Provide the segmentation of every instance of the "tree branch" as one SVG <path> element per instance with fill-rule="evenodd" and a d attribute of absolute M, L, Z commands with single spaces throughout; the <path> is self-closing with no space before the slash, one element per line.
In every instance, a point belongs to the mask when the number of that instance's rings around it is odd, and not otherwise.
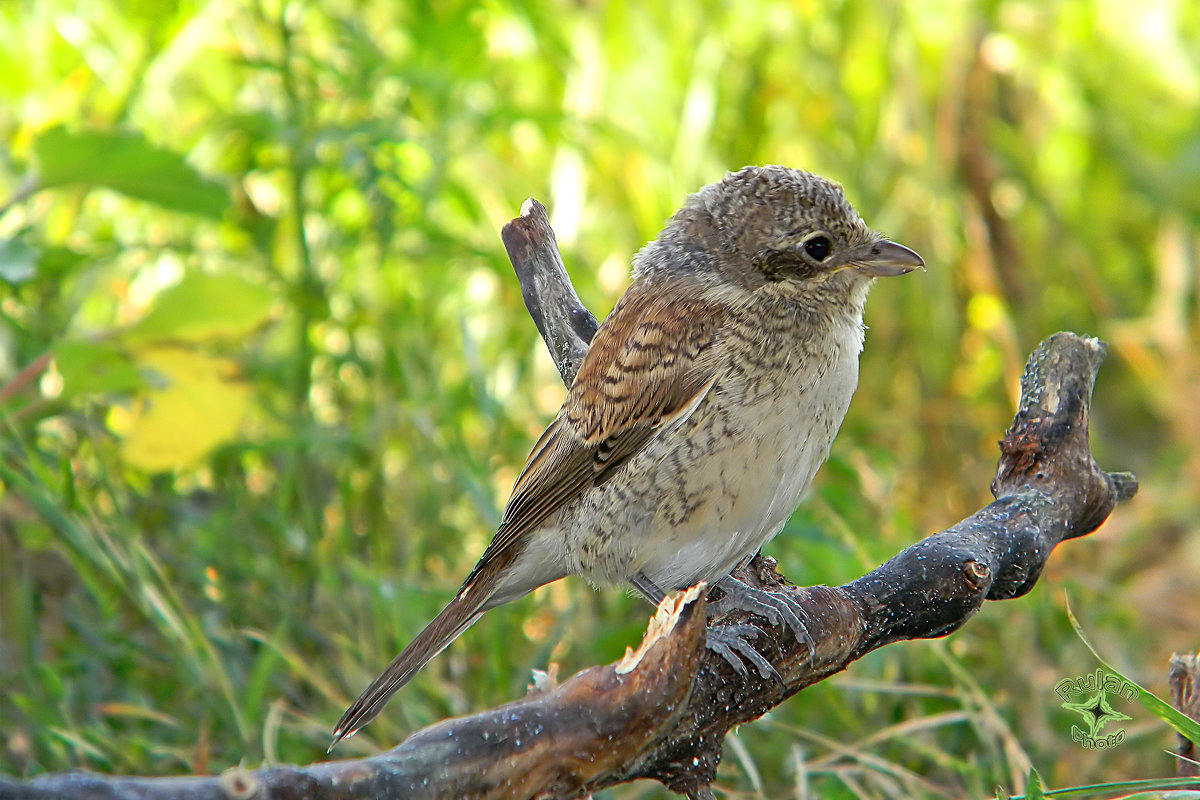
<path fill-rule="evenodd" d="M 534 198 L 528 198 L 522 206 L 521 216 L 504 225 L 501 236 L 521 286 L 526 307 L 545 343 L 565 384 L 570 386 L 599 324 L 596 319 L 580 300 L 566 271 L 544 206 Z"/>
<path fill-rule="evenodd" d="M 899 640 L 945 636 L 960 627 L 987 601 L 1015 598 L 1031 590 L 1055 545 L 1098 528 L 1115 506 L 1137 492 L 1136 478 L 1126 473 L 1106 473 L 1093 462 L 1088 444 L 1088 407 L 1105 346 L 1097 340 L 1062 332 L 1046 339 L 1031 356 L 1022 383 L 1021 407 L 1001 444 L 1001 457 L 991 489 L 997 500 L 965 520 L 906 549 L 874 571 L 844 586 L 790 587 L 767 558 L 757 557 L 738 577 L 759 586 L 789 587 L 806 611 L 812 651 L 764 619 L 736 611 L 718 624 L 752 623 L 765 632 L 756 644 L 783 677 L 785 687 L 755 674 L 745 680 L 703 645 L 704 599 L 697 589 L 663 602 L 640 650 L 614 665 L 589 668 L 558 687 L 488 711 L 439 723 L 416 733 L 394 749 L 369 758 L 295 767 L 232 771 L 218 777 L 153 779 L 68 775 L 48 776 L 26 784 L 0 782 L 0 798 L 213 798 L 253 796 L 479 798 L 572 798 L 637 778 L 652 778 L 689 797 L 709 797 L 724 737 L 732 727 L 758 717 L 793 694 L 841 670 L 874 649 Z M 530 311 L 565 382 L 570 383 L 597 325 L 570 285 L 543 207 L 532 199 L 502 233 Z"/>

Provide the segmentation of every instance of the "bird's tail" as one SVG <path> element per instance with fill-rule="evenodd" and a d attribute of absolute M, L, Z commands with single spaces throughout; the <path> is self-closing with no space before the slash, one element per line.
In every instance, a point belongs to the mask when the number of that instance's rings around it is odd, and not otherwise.
<path fill-rule="evenodd" d="M 389 665 L 384 672 L 371 683 L 345 712 L 334 729 L 330 751 L 343 739 L 352 735 L 375 718 L 393 694 L 409 682 L 418 671 L 473 624 L 489 608 L 488 601 L 495 595 L 495 581 L 485 579 L 480 581 L 469 581 L 458 594 L 435 618 Z"/>

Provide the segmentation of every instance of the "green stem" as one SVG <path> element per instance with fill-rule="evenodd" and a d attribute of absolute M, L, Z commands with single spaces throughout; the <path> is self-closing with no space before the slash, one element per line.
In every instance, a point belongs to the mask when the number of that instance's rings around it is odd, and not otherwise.
<path fill-rule="evenodd" d="M 305 228 L 305 203 L 303 190 L 307 168 L 307 157 L 302 153 L 304 133 L 303 106 L 298 93 L 292 65 L 292 30 L 286 19 L 286 12 L 281 12 L 278 21 L 282 47 L 281 76 L 286 105 L 285 112 L 292 138 L 289 154 L 288 187 L 294 226 L 295 246 L 299 257 L 300 275 L 295 288 L 298 317 L 296 370 L 294 375 L 293 396 L 297 412 L 301 413 L 307 408 L 311 381 L 311 363 L 314 355 L 308 333 L 315 320 L 312 313 L 313 303 L 323 295 L 323 288 L 315 271 Z"/>

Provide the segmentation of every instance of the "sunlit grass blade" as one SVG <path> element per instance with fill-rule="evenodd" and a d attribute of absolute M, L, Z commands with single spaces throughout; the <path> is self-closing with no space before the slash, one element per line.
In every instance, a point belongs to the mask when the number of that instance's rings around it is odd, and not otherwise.
<path fill-rule="evenodd" d="M 1108 782 L 1051 790 L 1039 789 L 1039 794 L 1010 795 L 1001 790 L 996 793 L 997 800 L 1035 800 L 1035 798 L 1066 798 L 1070 797 L 1105 798 L 1126 800 L 1200 800 L 1200 791 L 1186 789 L 1197 784 L 1197 778 L 1180 778 L 1172 777 Z M 1165 794 L 1162 790 L 1185 789 Z M 1130 790 L 1145 790 L 1130 794 L 1123 794 Z"/>

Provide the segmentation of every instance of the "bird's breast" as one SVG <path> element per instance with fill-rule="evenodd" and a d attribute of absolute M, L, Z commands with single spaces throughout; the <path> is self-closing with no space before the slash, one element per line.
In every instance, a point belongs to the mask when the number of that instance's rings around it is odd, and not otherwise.
<path fill-rule="evenodd" d="M 614 478 L 584 494 L 566 540 L 575 571 L 599 584 L 624 582 L 641 570 L 663 589 L 683 588 L 700 580 L 716 581 L 774 536 L 799 503 L 827 455 L 856 387 L 862 338 L 861 317 L 830 322 L 817 333 L 802 325 L 789 327 L 766 321 L 743 325 L 728 333 L 722 374 L 687 422 L 655 439 Z"/>

